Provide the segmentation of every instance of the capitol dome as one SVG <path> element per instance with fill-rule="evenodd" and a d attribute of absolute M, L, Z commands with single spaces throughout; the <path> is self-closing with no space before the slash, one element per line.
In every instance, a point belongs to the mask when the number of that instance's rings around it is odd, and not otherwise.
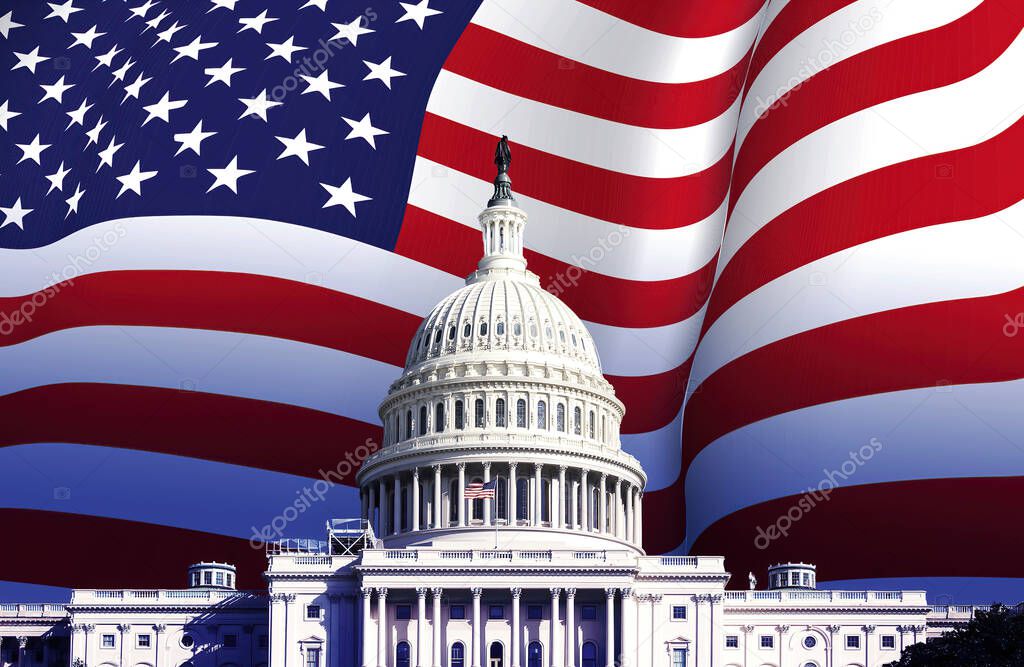
<path fill-rule="evenodd" d="M 639 550 L 641 541 L 641 496 L 646 477 L 636 458 L 622 451 L 618 435 L 625 409 L 602 374 L 597 348 L 585 325 L 567 305 L 540 286 L 539 277 L 527 270 L 522 243 L 528 215 L 515 202 L 507 169 L 510 157 L 503 139 L 495 160 L 499 170 L 489 204 L 479 215 L 484 255 L 464 286 L 441 301 L 422 322 L 409 346 L 404 373 L 393 383 L 379 410 L 384 429 L 384 445 L 364 462 L 358 474 L 364 519 L 371 521 L 376 537 L 390 547 L 445 544 L 492 548 L 502 542 L 586 548 L 604 547 L 610 542 Z"/>

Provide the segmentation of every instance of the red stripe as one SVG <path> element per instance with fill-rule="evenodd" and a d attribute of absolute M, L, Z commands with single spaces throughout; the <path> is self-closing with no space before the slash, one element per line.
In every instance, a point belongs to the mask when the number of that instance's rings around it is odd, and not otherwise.
<path fill-rule="evenodd" d="M 1024 3 L 1009 5 L 993 0 L 988 0 L 960 19 L 945 26 L 890 42 L 840 62 L 799 84 L 755 123 L 740 149 L 735 168 L 730 194 L 732 205 L 760 169 L 786 148 L 805 136 L 843 117 L 896 98 L 948 85 L 975 75 L 996 60 L 1014 40 L 1024 26 Z"/>
<path fill-rule="evenodd" d="M 727 195 L 733 154 L 731 147 L 717 163 L 700 172 L 683 177 L 662 179 L 637 176 L 615 172 L 540 151 L 526 146 L 515 145 L 517 163 L 530 166 L 514 173 L 514 188 L 516 192 L 556 206 L 605 221 L 645 229 L 674 229 L 704 220 L 719 208 Z M 494 136 L 432 114 L 426 113 L 418 151 L 420 156 L 488 182 L 493 178 L 494 167 L 489 157 L 493 152 Z"/>
<path fill-rule="evenodd" d="M 545 289 L 559 297 L 583 319 L 607 325 L 633 328 L 663 326 L 684 320 L 698 311 L 706 300 L 713 276 L 715 259 L 694 273 L 670 280 L 646 282 L 614 278 L 582 269 L 526 249 L 526 254 L 531 270 L 538 274 Z M 397 253 L 456 275 L 467 275 L 475 269 L 479 256 L 480 234 L 475 230 L 409 204 L 395 249 Z"/>
<path fill-rule="evenodd" d="M 656 491 L 647 491 L 644 495 L 643 501 L 644 523 L 643 527 L 644 541 L 644 551 L 650 554 L 661 554 L 673 551 L 682 544 L 686 534 L 683 526 L 686 516 L 683 489 L 683 477 L 681 474 L 672 485 Z"/>
<path fill-rule="evenodd" d="M 70 383 L 29 389 L 0 397 L 0 447 L 41 442 L 64 442 L 124 448 L 189 457 L 317 478 L 320 470 L 329 470 L 344 460 L 356 463 L 337 481 L 353 486 L 358 465 L 371 449 L 378 449 L 382 434 L 379 426 L 292 405 L 192 391 L 115 384 Z"/>
<path fill-rule="evenodd" d="M 48 297 L 47 289 L 28 296 L 0 298 L 0 346 L 14 344 L 61 329 L 94 325 L 159 326 L 216 330 L 270 336 L 332 348 L 402 367 L 405 359 L 405 352 L 419 324 L 418 316 L 355 296 L 304 283 L 252 274 L 199 271 L 117 271 L 83 275 L 64 285 Z M 29 321 L 13 327 L 18 316 Z"/>
<path fill-rule="evenodd" d="M 633 0 L 577 0 L 582 3 L 631 23 L 660 33 L 681 37 L 706 37 L 728 32 L 748 22 L 759 10 L 765 0 L 716 0 L 712 2 L 700 2 L 693 0 L 663 0 L 640 2 Z"/>
<path fill-rule="evenodd" d="M 897 577 L 1020 577 L 1020 554 L 1024 544 L 1021 531 L 1007 530 L 1006 516 L 992 508 L 1007 507 L 1007 500 L 1024 495 L 1024 478 L 1020 477 L 922 480 L 835 488 L 828 501 L 799 505 L 803 496 L 788 496 L 740 510 L 714 523 L 692 544 L 692 554 L 726 554 L 729 571 L 764 573 L 769 565 L 781 562 L 816 562 L 820 579 L 834 580 Z M 791 516 L 797 518 L 784 538 L 757 538 L 793 509 Z M 983 557 L 966 557 L 968 545 L 992 545 L 997 548 L 985 549 Z M 734 585 L 741 588 L 743 582 L 734 576 Z"/>
<path fill-rule="evenodd" d="M 943 385 L 1001 382 L 1024 377 L 1024 355 L 1019 341 L 1002 333 L 1006 314 L 1020 312 L 1024 288 L 993 296 L 931 303 L 863 316 L 801 333 L 752 351 L 717 370 L 700 387 L 687 404 L 685 416 L 686 429 L 682 468 L 684 472 L 702 449 L 726 433 L 767 418 L 807 407 L 861 396 Z M 736 387 L 756 387 L 757 391 L 737 391 Z"/>
<path fill-rule="evenodd" d="M 990 140 L 972 147 L 923 157 L 876 170 L 841 183 L 799 203 L 756 232 L 736 253 L 719 276 L 704 324 L 705 331 L 726 311 L 746 295 L 774 279 L 818 259 L 872 240 L 926 226 L 977 218 L 1001 211 L 1024 198 L 1024 182 L 1017 171 L 1005 166 L 1015 163 L 1024 150 L 1024 119 L 1019 121 Z"/>
<path fill-rule="evenodd" d="M 660 429 L 675 419 L 681 407 L 687 388 L 692 359 L 692 355 L 683 364 L 676 368 L 659 374 L 646 376 L 622 376 L 606 375 L 606 379 L 613 385 L 617 396 L 626 406 L 626 412 L 622 425 L 622 432 L 627 434 L 648 432 Z"/>
<path fill-rule="evenodd" d="M 262 576 L 267 564 L 263 551 L 252 548 L 247 540 L 202 532 L 125 520 L 39 510 L 0 509 L 0 523 L 10 535 L 37 540 L 39 549 L 28 545 L 13 549 L 12 537 L 3 553 L 2 578 L 6 580 L 70 588 L 164 588 L 185 589 L 188 566 L 193 563 L 214 560 L 232 563 L 237 567 L 237 586 L 242 589 L 267 589 Z"/>
<path fill-rule="evenodd" d="M 595 117 L 640 127 L 671 129 L 693 126 L 712 120 L 726 111 L 742 91 L 749 52 L 728 70 L 714 77 L 702 81 L 674 84 L 645 81 L 613 73 L 562 57 L 483 27 L 470 24 L 461 36 L 445 63 L 444 69 L 490 87 L 524 98 Z"/>

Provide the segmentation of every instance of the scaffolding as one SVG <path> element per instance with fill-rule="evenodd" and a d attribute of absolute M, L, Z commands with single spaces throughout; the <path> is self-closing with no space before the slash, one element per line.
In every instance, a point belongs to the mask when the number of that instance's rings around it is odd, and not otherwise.
<path fill-rule="evenodd" d="M 375 548 L 377 544 L 370 521 L 364 519 L 356 518 L 354 519 L 332 519 L 327 522 L 327 528 L 329 548 L 329 553 L 333 555 L 358 555 L 362 550 Z"/>

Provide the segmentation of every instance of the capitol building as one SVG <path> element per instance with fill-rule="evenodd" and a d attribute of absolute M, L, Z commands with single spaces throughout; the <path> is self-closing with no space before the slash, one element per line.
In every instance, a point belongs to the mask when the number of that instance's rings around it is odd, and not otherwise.
<path fill-rule="evenodd" d="M 493 196 L 479 215 L 484 255 L 464 285 L 433 308 L 410 343 L 405 368 L 379 407 L 385 444 L 364 462 L 358 474 L 362 517 L 328 522 L 325 535 L 275 542 L 268 547 L 267 591 L 236 591 L 234 566 L 214 561 L 192 565 L 178 590 L 74 590 L 69 605 L 0 605 L 0 667 L 472 667 L 878 667 L 899 658 L 900 650 L 969 620 L 972 607 L 929 607 L 924 591 L 834 591 L 817 589 L 815 565 L 785 562 L 759 574 L 768 585 L 758 589 L 755 574 L 729 572 L 723 556 L 659 556 L 643 551 L 643 500 L 646 475 L 638 460 L 621 449 L 619 435 L 625 409 L 603 375 L 598 350 L 582 321 L 528 270 L 523 251 L 528 214 L 516 204 L 509 177 L 507 145 L 501 142 Z"/>

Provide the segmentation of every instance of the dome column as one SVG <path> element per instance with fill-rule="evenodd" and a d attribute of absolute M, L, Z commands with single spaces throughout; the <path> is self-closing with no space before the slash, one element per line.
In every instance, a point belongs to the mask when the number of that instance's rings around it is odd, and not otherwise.
<path fill-rule="evenodd" d="M 457 491 L 458 501 L 458 525 L 463 528 L 466 525 L 465 516 L 465 499 L 464 495 L 465 487 L 465 463 L 457 463 L 458 473 L 458 487 Z"/>
<path fill-rule="evenodd" d="M 631 542 L 633 541 L 633 504 L 634 500 L 633 489 L 633 484 L 626 484 L 626 539 Z"/>
<path fill-rule="evenodd" d="M 613 517 L 614 527 L 613 531 L 615 536 L 620 539 L 623 537 L 621 503 L 622 497 L 621 492 L 622 480 L 617 479 L 614 484 L 614 510 Z"/>
<path fill-rule="evenodd" d="M 579 484 L 579 480 L 575 479 L 572 482 L 570 501 L 570 517 L 568 527 L 574 530 L 578 529 L 579 525 L 578 518 L 579 494 L 580 487 Z"/>
<path fill-rule="evenodd" d="M 598 533 L 606 533 L 608 526 L 607 521 L 608 518 L 607 513 L 608 500 L 606 486 L 607 475 L 603 473 L 600 475 L 599 486 L 598 526 Z"/>
<path fill-rule="evenodd" d="M 433 506 L 432 511 L 433 527 L 437 529 L 441 528 L 442 507 L 441 492 L 442 490 L 441 465 L 433 465 L 434 480 L 433 485 Z"/>
<path fill-rule="evenodd" d="M 517 464 L 514 462 L 509 462 L 509 484 L 507 496 L 509 509 L 508 512 L 508 525 L 516 526 L 517 518 L 517 504 L 518 500 L 517 473 Z M 511 667 L 518 667 L 514 659 Z"/>
<path fill-rule="evenodd" d="M 581 480 L 580 484 L 581 488 L 581 529 L 586 532 L 591 531 L 591 514 L 592 510 L 591 505 L 591 495 L 589 491 L 588 478 L 588 471 L 585 469 L 581 469 Z"/>
<path fill-rule="evenodd" d="M 377 533 L 378 537 L 382 537 L 387 534 L 386 503 L 386 481 L 382 475 L 378 481 L 378 502 L 379 506 L 378 513 L 378 529 Z"/>
<path fill-rule="evenodd" d="M 374 532 L 374 536 L 379 536 L 379 530 L 375 520 L 376 499 L 375 494 L 375 487 L 371 484 L 367 484 L 367 493 L 368 497 L 367 512 L 366 518 Z"/>
<path fill-rule="evenodd" d="M 393 526 L 392 535 L 398 535 L 401 531 L 401 513 L 402 507 L 401 480 L 400 473 L 395 473 L 393 480 L 393 501 L 392 505 L 393 513 Z"/>
<path fill-rule="evenodd" d="M 557 502 L 557 510 L 554 524 L 556 528 L 563 529 L 564 525 L 564 519 L 565 511 L 564 507 L 566 491 L 566 466 L 560 464 L 559 468 Z"/>
<path fill-rule="evenodd" d="M 419 473 L 418 468 L 415 468 L 412 473 L 412 520 L 410 530 L 414 532 L 420 530 L 420 494 Z"/>
<path fill-rule="evenodd" d="M 536 527 L 541 527 L 541 507 L 542 495 L 541 491 L 542 477 L 542 463 L 534 463 L 534 479 L 533 502 L 533 518 L 532 525 Z"/>
<path fill-rule="evenodd" d="M 486 526 L 491 526 L 491 508 L 492 502 L 496 503 L 497 501 L 496 493 L 493 501 L 486 496 L 483 500 L 483 524 Z M 483 463 L 483 480 L 484 484 L 489 483 L 491 479 L 490 470 L 492 465 L 488 462 Z"/>

